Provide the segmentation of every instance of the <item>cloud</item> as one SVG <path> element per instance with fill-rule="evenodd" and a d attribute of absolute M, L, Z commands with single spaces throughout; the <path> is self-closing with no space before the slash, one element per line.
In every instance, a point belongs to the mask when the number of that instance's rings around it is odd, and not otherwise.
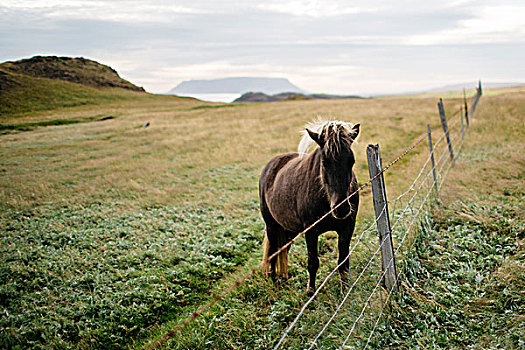
<path fill-rule="evenodd" d="M 503 43 L 516 42 L 525 42 L 525 22 L 523 18 L 525 11 L 525 4 L 510 6 L 489 6 L 476 9 L 473 17 L 460 20 L 455 28 L 449 28 L 426 34 L 409 36 L 405 41 L 408 44 L 420 45 L 453 44 Z"/>
<path fill-rule="evenodd" d="M 153 2 L 134 0 L 107 1 L 97 0 L 76 1 L 72 0 L 4 0 L 0 6 L 0 60 L 9 60 L 40 54 L 50 54 L 88 57 L 113 66 L 124 77 L 154 92 L 165 92 L 184 79 L 208 79 L 227 76 L 253 76 L 286 77 L 299 86 L 312 92 L 352 93 L 387 92 L 419 86 L 432 86 L 467 78 L 471 80 L 486 76 L 494 79 L 525 80 L 523 64 L 525 32 L 521 15 L 525 9 L 521 2 L 503 1 L 451 1 L 438 5 L 421 1 L 351 1 L 296 1 L 269 0 L 262 2 L 253 0 L 239 1 L 194 0 L 190 2 L 161 0 Z"/>
<path fill-rule="evenodd" d="M 379 8 L 371 6 L 350 6 L 347 2 L 331 1 L 332 2 L 313 0 L 308 1 L 289 1 L 285 3 L 282 1 L 266 1 L 263 3 L 256 6 L 259 9 L 272 12 L 282 13 L 297 17 L 303 17 L 305 16 L 315 18 L 331 17 L 344 15 L 377 12 Z"/>

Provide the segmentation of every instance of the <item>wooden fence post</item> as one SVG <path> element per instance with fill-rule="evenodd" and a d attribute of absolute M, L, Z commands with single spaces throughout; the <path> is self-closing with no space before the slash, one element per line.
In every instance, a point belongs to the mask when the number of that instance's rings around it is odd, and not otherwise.
<path fill-rule="evenodd" d="M 478 91 L 480 97 L 482 94 L 482 87 L 481 80 L 479 80 L 478 83 Z"/>
<path fill-rule="evenodd" d="M 431 163 L 433 175 L 435 192 L 436 192 L 436 196 L 439 196 L 438 190 L 437 179 L 435 168 L 435 164 L 433 147 L 432 142 L 430 125 L 427 122 L 427 130 L 429 146 L 430 151 Z"/>
<path fill-rule="evenodd" d="M 469 127 L 468 107 L 467 99 L 466 98 L 465 89 L 463 89 L 464 101 L 464 105 L 465 117 L 467 128 Z"/>
<path fill-rule="evenodd" d="M 387 290 L 398 290 L 396 268 L 392 240 L 385 186 L 383 174 L 377 175 L 382 171 L 381 158 L 379 150 L 379 145 L 368 145 L 367 150 L 367 155 L 370 178 L 376 177 L 372 182 L 372 186 L 373 200 L 379 237 L 379 243 L 381 246 L 382 264 L 382 268 L 385 278 L 384 280 Z"/>
<path fill-rule="evenodd" d="M 451 158 L 451 160 L 454 160 L 454 156 L 450 138 L 449 133 L 448 127 L 447 125 L 445 113 L 442 98 L 438 103 L 438 107 L 442 126 L 445 133 Z"/>
<path fill-rule="evenodd" d="M 474 116 L 476 107 L 480 98 L 482 94 L 482 90 L 481 81 L 479 81 L 479 86 L 478 84 L 476 98 L 471 109 L 471 117 L 473 118 Z"/>
<path fill-rule="evenodd" d="M 460 106 L 460 112 L 461 126 L 461 130 L 462 140 L 464 137 L 464 128 L 463 113 L 463 109 L 461 105 Z"/>

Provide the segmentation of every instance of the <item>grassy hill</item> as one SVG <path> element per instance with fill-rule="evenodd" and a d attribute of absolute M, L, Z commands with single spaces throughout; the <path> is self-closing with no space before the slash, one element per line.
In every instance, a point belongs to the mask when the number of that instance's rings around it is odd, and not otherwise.
<path fill-rule="evenodd" d="M 202 103 L 190 98 L 182 98 L 175 96 L 155 95 L 144 92 L 144 90 L 121 78 L 116 71 L 109 67 L 96 62 L 82 58 L 54 57 L 45 57 L 37 56 L 32 58 L 13 62 L 0 63 L 0 133 L 5 133 L 32 130 L 43 126 L 62 125 L 101 121 L 116 118 L 121 114 L 114 111 L 139 105 L 160 103 L 166 106 Z M 104 106 L 105 113 L 94 113 L 98 106 Z"/>
<path fill-rule="evenodd" d="M 31 112 L 91 104 L 98 104 L 140 98 L 145 95 L 144 90 L 121 78 L 116 71 L 109 67 L 88 59 L 80 58 L 36 56 L 32 58 L 11 62 L 0 63 L 0 118 Z"/>
<path fill-rule="evenodd" d="M 66 81 L 88 86 L 97 87 L 117 87 L 134 91 L 140 91 L 144 92 L 144 89 L 133 84 L 121 78 L 115 70 L 110 67 L 91 60 L 80 57 L 79 58 L 48 56 L 34 56 L 34 57 L 17 61 L 3 62 L 0 66 L 3 70 L 11 72 L 35 77 Z"/>
<path fill-rule="evenodd" d="M 259 263 L 264 226 L 258 213 L 257 182 L 260 170 L 273 155 L 296 149 L 302 125 L 320 115 L 361 123 L 361 133 L 355 146 L 357 178 L 362 184 L 368 177 L 365 150 L 367 143 L 379 143 L 385 163 L 401 152 L 426 130 L 426 123 L 439 127 L 435 96 L 326 101 L 314 100 L 242 105 L 207 104 L 191 99 L 152 95 L 119 89 L 124 98 L 106 97 L 92 89 L 101 102 L 87 98 L 87 103 L 21 114 L 9 114 L 1 121 L 9 124 L 42 123 L 52 120 L 85 120 L 90 122 L 39 127 L 28 131 L 1 135 L 0 162 L 0 256 L 0 348 L 141 348 L 158 339 L 234 279 Z M 413 276 L 405 299 L 400 299 L 393 312 L 417 314 L 418 324 L 396 315 L 403 322 L 380 324 L 389 332 L 384 341 L 387 346 L 414 347 L 419 340 L 429 349 L 457 336 L 453 330 L 472 325 L 457 319 L 474 312 L 478 320 L 489 320 L 468 333 L 466 345 L 455 339 L 451 346 L 497 344 L 490 332 L 490 320 L 497 320 L 495 334 L 508 330 L 508 344 L 518 344 L 520 328 L 512 326 L 524 316 L 519 284 L 523 263 L 523 179 L 520 169 L 524 169 L 523 129 L 518 127 L 525 109 L 525 92 L 517 90 L 483 96 L 463 149 L 442 190 L 443 209 L 437 208 L 427 232 L 430 244 L 413 256 Z M 167 344 L 174 348 L 270 348 L 305 300 L 306 270 L 306 251 L 303 240 L 290 249 L 291 279 L 279 288 L 258 274 Z M 319 328 L 338 300 L 338 284 L 335 278 L 311 308 L 287 347 L 303 348 L 308 337 Z M 429 150 L 423 143 L 396 165 L 385 178 L 389 199 L 406 192 L 407 179 L 415 177 Z M 335 263 L 337 236 L 329 233 L 321 237 L 321 267 L 318 278 L 325 277 Z M 371 223 L 372 205 L 370 191 L 363 191 L 356 230 L 361 230 Z M 356 269 L 362 256 L 375 246 L 378 238 L 369 234 L 350 264 Z M 440 289 L 451 280 L 472 283 L 461 300 L 462 288 Z M 456 109 L 462 100 L 455 97 L 444 100 L 448 114 Z M 324 342 L 329 349 L 336 341 L 337 329 Z M 353 343 L 357 348 L 366 333 L 359 330 Z M 364 288 L 352 297 L 356 303 L 366 297 Z M 443 311 L 456 320 L 453 325 L 442 320 Z M 491 298 L 506 297 L 502 304 L 491 304 Z M 64 85 L 68 92 L 75 83 L 51 80 Z M 472 242 L 480 242 L 479 253 L 474 254 Z M 448 298 L 456 303 L 452 310 L 444 301 Z M 418 284 L 428 286 L 429 293 L 417 288 Z M 443 270 L 451 273 L 429 279 Z M 460 254 L 468 248 L 470 256 Z M 342 330 L 349 324 L 339 323 Z"/>

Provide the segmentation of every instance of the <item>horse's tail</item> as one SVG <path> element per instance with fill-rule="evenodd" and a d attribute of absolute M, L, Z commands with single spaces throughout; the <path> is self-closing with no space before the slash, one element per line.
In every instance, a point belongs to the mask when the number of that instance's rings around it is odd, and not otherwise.
<path fill-rule="evenodd" d="M 269 254 L 269 241 L 266 234 L 265 233 L 263 244 L 263 258 L 261 263 L 261 267 L 262 271 L 265 273 L 266 277 L 270 271 L 270 265 L 268 260 Z"/>
<path fill-rule="evenodd" d="M 288 278 L 288 248 L 285 248 L 275 257 L 276 261 L 276 274 L 283 277 Z M 269 256 L 270 244 L 267 235 L 265 235 L 263 245 L 264 250 L 263 251 L 262 270 L 267 276 L 271 269 L 270 264 L 268 260 Z M 287 243 L 285 235 L 284 234 L 277 237 L 277 241 L 279 249 Z"/>

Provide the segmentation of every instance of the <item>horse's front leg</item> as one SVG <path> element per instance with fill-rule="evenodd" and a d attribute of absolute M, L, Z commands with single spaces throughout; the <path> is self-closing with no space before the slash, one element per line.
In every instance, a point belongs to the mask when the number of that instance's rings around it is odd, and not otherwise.
<path fill-rule="evenodd" d="M 339 271 L 341 282 L 341 287 L 342 293 L 347 288 L 349 284 L 350 266 L 350 259 L 349 255 L 350 243 L 351 239 L 354 229 L 355 223 L 353 223 L 343 229 L 338 231 L 338 259 Z"/>
<path fill-rule="evenodd" d="M 319 267 L 318 246 L 318 235 L 316 232 L 306 233 L 306 242 L 307 246 L 308 258 L 307 266 L 309 277 L 309 281 L 307 289 L 307 295 L 312 296 L 315 291 L 315 285 L 316 275 Z"/>

